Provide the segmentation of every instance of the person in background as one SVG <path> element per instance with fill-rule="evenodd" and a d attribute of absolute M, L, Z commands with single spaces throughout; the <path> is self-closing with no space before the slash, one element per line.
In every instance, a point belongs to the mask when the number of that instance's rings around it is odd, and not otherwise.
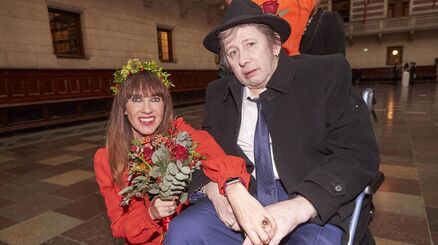
<path fill-rule="evenodd" d="M 246 171 L 244 159 L 232 156 L 227 156 L 217 143 L 207 132 L 194 129 L 181 118 L 174 120 L 173 113 L 173 106 L 169 90 L 164 84 L 160 70 L 156 67 L 150 67 L 154 72 L 137 68 L 133 68 L 126 72 L 130 74 L 117 91 L 114 98 L 108 124 L 105 147 L 98 150 L 95 155 L 94 162 L 95 173 L 100 192 L 103 197 L 107 210 L 107 214 L 111 222 L 111 229 L 114 237 L 121 237 L 126 239 L 127 244 L 161 244 L 163 239 L 163 228 L 160 220 L 181 210 L 183 206 L 176 203 L 176 199 L 164 200 L 157 198 L 151 200 L 147 197 L 132 199 L 127 207 L 120 206 L 122 198 L 118 193 L 129 184 L 128 177 L 128 154 L 130 150 L 130 145 L 133 139 L 141 140 L 145 137 L 167 132 L 171 127 L 175 127 L 177 131 L 186 131 L 191 137 L 193 141 L 199 144 L 196 151 L 206 158 L 202 162 L 206 175 L 218 180 L 217 170 L 221 172 L 221 178 L 225 175 L 238 176 L 244 182 L 249 183 L 249 176 Z"/>
<path fill-rule="evenodd" d="M 407 61 L 403 67 L 403 71 L 409 71 L 409 64 Z"/>
<path fill-rule="evenodd" d="M 299 44 L 299 50 L 301 54 L 322 55 L 334 54 L 339 53 L 345 55 L 345 34 L 343 21 L 339 13 L 331 11 L 326 11 L 316 6 L 308 20 L 305 27 L 301 41 Z"/>
<path fill-rule="evenodd" d="M 393 76 L 392 85 L 395 86 L 396 86 L 399 80 L 399 70 L 396 64 L 394 64 L 392 71 L 393 72 Z"/>
<path fill-rule="evenodd" d="M 233 0 L 225 13 L 223 23 L 211 31 L 204 39 L 204 46 L 213 53 L 220 55 L 234 74 L 209 83 L 207 88 L 203 128 L 210 132 L 227 154 L 238 156 L 247 159 L 247 170 L 251 175 L 249 192 L 237 176 L 230 176 L 217 182 L 218 188 L 209 190 L 217 196 L 209 195 L 209 199 L 191 206 L 173 220 L 166 236 L 165 245 L 195 244 L 339 244 L 348 240 L 347 230 L 357 195 L 378 175 L 379 154 L 367 107 L 361 97 L 351 86 L 351 69 L 344 57 L 340 54 L 321 56 L 302 55 L 290 57 L 281 46 L 290 36 L 290 25 L 283 19 L 277 16 L 263 13 L 258 5 L 248 0 Z M 371 204 L 368 198 L 362 210 L 361 221 L 357 232 L 355 244 L 373 244 L 374 240 L 368 230 L 368 224 Z M 223 200 L 221 210 L 232 210 L 227 213 L 216 212 L 211 204 L 215 202 Z M 262 205 L 272 217 L 258 212 Z M 229 216 L 237 220 L 237 224 L 227 222 Z"/>
<path fill-rule="evenodd" d="M 252 0 L 257 4 L 262 7 L 265 14 L 271 14 L 278 15 L 287 21 L 290 25 L 292 29 L 291 34 L 287 40 L 282 44 L 284 48 L 290 56 L 300 54 L 299 49 L 304 30 L 308 22 L 309 17 L 313 9 L 319 4 L 321 0 Z M 229 5 L 234 0 L 224 0 Z"/>
<path fill-rule="evenodd" d="M 416 64 L 415 62 L 411 62 L 410 64 L 409 71 L 409 76 L 410 74 L 409 79 L 410 77 L 409 81 L 409 85 L 412 86 L 414 85 L 414 82 L 416 78 Z"/>

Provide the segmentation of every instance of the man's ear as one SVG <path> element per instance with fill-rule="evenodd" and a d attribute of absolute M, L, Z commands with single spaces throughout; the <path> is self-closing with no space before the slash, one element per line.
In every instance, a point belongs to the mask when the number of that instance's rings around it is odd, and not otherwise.
<path fill-rule="evenodd" d="M 273 55 L 277 57 L 279 56 L 281 49 L 281 43 L 280 45 L 274 44 L 273 47 Z M 275 34 L 280 41 L 280 37 L 278 33 L 275 33 Z"/>
<path fill-rule="evenodd" d="M 277 57 L 279 56 L 281 50 L 281 46 L 279 45 L 274 45 L 273 48 L 273 55 Z"/>

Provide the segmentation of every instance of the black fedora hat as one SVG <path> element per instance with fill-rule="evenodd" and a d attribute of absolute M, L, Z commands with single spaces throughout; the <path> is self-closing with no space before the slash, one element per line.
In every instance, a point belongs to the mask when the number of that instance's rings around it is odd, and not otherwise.
<path fill-rule="evenodd" d="M 224 16 L 224 20 L 222 24 L 207 34 L 203 41 L 204 46 L 209 50 L 214 53 L 220 53 L 220 48 L 218 34 L 230 28 L 238 25 L 251 23 L 264 24 L 270 27 L 279 34 L 282 44 L 286 41 L 289 36 L 291 32 L 291 28 L 288 22 L 281 18 L 277 16 L 270 14 L 264 14 L 260 6 L 250 0 L 232 0 L 231 5 L 227 9 Z"/>

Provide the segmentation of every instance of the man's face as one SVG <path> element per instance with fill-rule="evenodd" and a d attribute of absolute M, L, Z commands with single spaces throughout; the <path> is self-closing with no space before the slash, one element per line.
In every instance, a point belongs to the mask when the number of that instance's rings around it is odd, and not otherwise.
<path fill-rule="evenodd" d="M 229 65 L 235 75 L 239 81 L 250 89 L 255 91 L 259 91 L 265 88 L 267 83 L 276 69 L 278 61 L 278 57 L 281 47 L 277 46 L 272 47 L 268 43 L 267 39 L 263 33 L 254 26 L 242 26 L 236 30 L 235 34 L 229 37 L 224 40 L 224 48 L 226 57 Z"/>

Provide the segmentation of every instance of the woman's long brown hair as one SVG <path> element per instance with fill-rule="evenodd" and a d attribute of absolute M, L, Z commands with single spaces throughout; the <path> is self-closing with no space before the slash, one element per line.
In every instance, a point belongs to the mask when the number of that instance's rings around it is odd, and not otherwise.
<path fill-rule="evenodd" d="M 163 99 L 164 107 L 164 114 L 162 122 L 155 133 L 158 134 L 165 132 L 170 128 L 173 118 L 173 105 L 169 90 L 165 87 L 160 79 L 152 73 L 148 71 L 144 71 L 130 76 L 123 84 L 118 95 L 115 96 L 113 102 L 107 128 L 106 146 L 109 153 L 109 161 L 112 174 L 115 183 L 123 188 L 124 184 L 122 176 L 128 165 L 128 154 L 130 150 L 130 145 L 133 139 L 133 129 L 124 113 L 126 109 L 126 104 L 133 95 L 154 96 L 158 96 Z"/>

